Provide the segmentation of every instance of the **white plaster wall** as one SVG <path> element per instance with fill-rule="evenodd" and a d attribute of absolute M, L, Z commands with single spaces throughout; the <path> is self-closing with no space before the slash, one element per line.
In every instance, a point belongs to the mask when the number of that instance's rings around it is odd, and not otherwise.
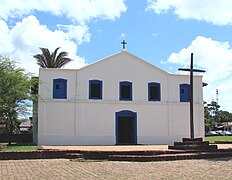
<path fill-rule="evenodd" d="M 46 141 L 50 141 L 50 144 L 53 144 L 54 139 L 49 140 L 49 137 L 55 137 L 55 141 L 57 138 L 57 136 L 63 136 L 69 138 L 67 137 L 74 136 L 75 134 L 75 129 L 74 127 L 76 122 L 75 119 L 75 104 L 73 103 L 61 102 L 62 101 L 58 102 L 52 102 L 54 103 L 48 102 L 40 102 L 39 107 L 39 124 L 38 128 L 39 134 L 38 140 L 40 144 L 41 141 L 41 137 L 43 139 L 44 138 L 46 143 Z"/>
<path fill-rule="evenodd" d="M 65 135 L 65 136 L 69 135 L 74 135 L 74 118 L 75 113 L 74 112 L 75 110 L 74 103 L 67 103 L 61 102 L 58 102 L 54 103 L 44 103 L 45 118 L 44 127 L 44 135 Z"/>
<path fill-rule="evenodd" d="M 89 102 L 82 102 L 77 105 L 76 110 L 82 110 L 76 113 L 76 123 L 71 116 L 67 115 L 67 118 L 64 122 L 64 116 L 60 112 L 54 120 L 46 119 L 43 128 L 44 133 L 43 136 L 39 136 L 39 144 L 58 145 L 114 145 L 116 141 L 115 125 L 116 121 L 115 113 L 124 110 L 129 110 L 137 113 L 137 144 L 170 144 L 174 141 L 179 141 L 181 138 L 190 136 L 189 129 L 189 108 L 184 105 L 171 104 L 168 106 L 161 104 L 147 103 L 149 104 L 141 103 L 134 104 L 132 103 L 111 103 L 97 102 L 93 103 Z M 197 138 L 203 135 L 199 133 L 199 125 L 201 122 L 199 118 L 195 118 L 195 134 Z M 72 106 L 64 108 L 59 107 L 61 104 L 55 107 L 62 111 L 71 111 Z M 202 113 L 196 106 L 194 115 L 197 117 Z M 52 123 L 53 125 L 47 128 L 48 123 Z M 50 110 L 49 105 L 44 105 Z M 50 113 L 47 117 L 51 115 Z"/>
<path fill-rule="evenodd" d="M 133 93 L 133 101 L 147 101 L 148 97 L 147 96 L 148 91 L 147 86 L 147 82 L 160 82 L 162 91 L 161 98 L 165 101 L 167 101 L 167 90 L 165 87 L 167 84 L 167 73 L 138 59 L 135 60 L 135 57 L 130 55 L 125 52 L 120 53 L 115 56 L 109 58 L 102 61 L 89 66 L 82 69 L 78 72 L 79 82 L 79 87 L 84 87 L 78 90 L 78 94 L 80 94 L 80 99 L 88 99 L 88 91 L 85 90 L 88 88 L 88 81 L 92 79 L 96 79 L 103 80 L 103 99 L 106 101 L 119 101 L 119 81 L 130 81 L 134 83 L 132 83 Z"/>
<path fill-rule="evenodd" d="M 72 101 L 75 99 L 76 93 L 76 76 L 77 72 L 76 70 L 62 69 L 55 69 L 51 68 L 47 69 L 43 68 L 40 68 L 39 75 L 39 100 L 45 100 L 60 101 L 60 98 L 59 100 L 53 99 L 53 79 L 62 78 L 67 80 L 67 100 L 62 100 L 65 101 Z"/>

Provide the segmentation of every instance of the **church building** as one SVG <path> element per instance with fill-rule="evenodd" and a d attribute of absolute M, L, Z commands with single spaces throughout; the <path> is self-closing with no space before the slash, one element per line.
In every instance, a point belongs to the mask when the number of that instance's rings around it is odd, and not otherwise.
<path fill-rule="evenodd" d="M 180 141 L 184 137 L 190 137 L 190 123 L 189 118 L 190 94 L 189 75 L 184 75 L 170 74 L 124 50 L 122 51 L 89 65 L 79 69 L 61 69 L 41 68 L 39 72 L 39 88 L 38 111 L 38 145 L 109 145 L 132 144 L 171 144 L 175 141 Z M 193 96 L 194 116 L 194 131 L 195 137 L 204 137 L 204 120 L 202 76 L 196 75 L 193 79 L 194 85 Z"/>

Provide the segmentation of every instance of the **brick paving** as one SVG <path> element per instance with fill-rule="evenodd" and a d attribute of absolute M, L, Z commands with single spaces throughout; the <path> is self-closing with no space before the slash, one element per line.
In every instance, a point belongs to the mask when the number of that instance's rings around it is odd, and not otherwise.
<path fill-rule="evenodd" d="M 195 160 L 162 161 L 160 162 L 128 162 L 106 161 L 93 161 L 85 160 L 81 162 L 79 161 L 71 161 L 67 159 L 49 159 L 27 160 L 0 160 L 0 180 L 17 179 L 34 179 L 84 179 L 113 179 L 133 179 L 137 180 L 156 179 L 219 179 L 232 179 L 232 158 L 225 158 L 221 159 Z M 156 146 L 145 146 L 140 146 L 52 146 L 42 147 L 45 149 L 79 150 L 120 151 L 145 150 L 167 150 L 167 145 Z M 227 145 L 219 145 L 219 149 L 226 148 L 232 148 L 231 144 Z"/>
<path fill-rule="evenodd" d="M 225 158 L 223 159 L 197 160 L 164 161 L 160 162 L 122 162 L 100 161 L 71 161 L 67 159 L 53 159 L 31 160 L 4 160 L 0 161 L 0 180 L 17 179 L 81 179 L 108 179 L 112 180 L 117 179 L 137 179 L 135 180 L 144 179 L 142 180 L 151 179 L 220 179 L 232 179 L 232 158 Z"/>

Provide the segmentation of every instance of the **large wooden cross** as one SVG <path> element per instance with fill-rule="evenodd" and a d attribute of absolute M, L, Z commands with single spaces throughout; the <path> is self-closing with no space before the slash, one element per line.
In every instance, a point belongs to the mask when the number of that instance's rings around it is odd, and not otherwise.
<path fill-rule="evenodd" d="M 190 73 L 190 128 L 191 138 L 194 138 L 194 129 L 193 114 L 193 72 L 205 72 L 205 70 L 193 69 L 193 53 L 191 53 L 191 56 L 190 69 L 184 68 L 180 68 L 177 70 L 184 71 L 189 71 Z"/>

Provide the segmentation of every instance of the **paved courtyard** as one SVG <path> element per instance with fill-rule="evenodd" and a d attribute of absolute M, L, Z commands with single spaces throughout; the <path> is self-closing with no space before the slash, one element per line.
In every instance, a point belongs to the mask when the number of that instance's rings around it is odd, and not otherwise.
<path fill-rule="evenodd" d="M 0 160 L 0 180 L 17 179 L 86 179 L 144 179 L 201 179 L 232 179 L 232 158 L 226 158 L 224 159 L 196 160 L 167 161 L 159 162 L 122 162 L 100 161 L 89 161 L 77 162 L 64 159 L 53 159 L 31 160 Z"/>

